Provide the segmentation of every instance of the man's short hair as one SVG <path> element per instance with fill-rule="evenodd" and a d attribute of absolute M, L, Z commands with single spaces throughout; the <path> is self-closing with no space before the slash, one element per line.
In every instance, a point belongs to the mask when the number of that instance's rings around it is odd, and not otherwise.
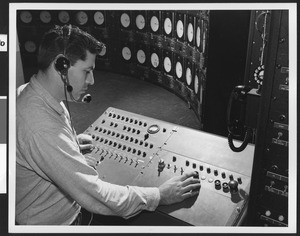
<path fill-rule="evenodd" d="M 74 65 L 79 59 L 84 61 L 86 59 L 87 53 L 85 52 L 89 51 L 90 53 L 98 55 L 102 50 L 105 46 L 105 45 L 86 32 L 75 26 L 69 25 L 65 25 L 63 26 L 56 26 L 44 34 L 41 42 L 39 47 L 38 60 L 38 69 L 44 71 L 46 70 L 59 54 L 63 54 L 67 58 L 69 59 L 71 65 Z"/>

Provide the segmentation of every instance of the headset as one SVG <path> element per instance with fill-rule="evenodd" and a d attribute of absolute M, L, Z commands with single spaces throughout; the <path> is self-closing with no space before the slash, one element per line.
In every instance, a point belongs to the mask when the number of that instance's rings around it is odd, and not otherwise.
<path fill-rule="evenodd" d="M 89 103 L 91 100 L 91 95 L 89 94 L 84 95 L 81 101 L 74 98 L 72 93 L 73 89 L 69 82 L 68 75 L 68 71 L 70 67 L 70 61 L 66 56 L 66 52 L 67 44 L 68 44 L 71 33 L 72 26 L 70 25 L 66 25 L 61 28 L 61 33 L 63 40 L 63 55 L 60 54 L 56 59 L 54 63 L 54 66 L 56 70 L 60 74 L 62 81 L 63 81 L 65 90 L 69 93 L 72 100 L 73 101 L 79 103 L 77 102 Z M 67 96 L 66 99 L 67 101 Z"/>

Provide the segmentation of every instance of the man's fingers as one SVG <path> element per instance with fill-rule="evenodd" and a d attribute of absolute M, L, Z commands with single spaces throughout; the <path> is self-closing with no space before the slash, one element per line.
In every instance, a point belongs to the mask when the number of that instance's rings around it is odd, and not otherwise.
<path fill-rule="evenodd" d="M 196 184 L 191 184 L 187 186 L 182 188 L 183 193 L 190 192 L 192 190 L 196 190 L 200 189 L 201 185 L 200 183 L 194 183 Z"/>
<path fill-rule="evenodd" d="M 184 173 L 181 177 L 181 181 L 183 181 L 191 177 L 197 177 L 198 175 L 199 174 L 195 171 L 192 171 Z"/>
<path fill-rule="evenodd" d="M 94 146 L 91 144 L 80 144 L 80 149 L 83 150 L 92 149 Z"/>
<path fill-rule="evenodd" d="M 200 183 L 200 180 L 197 178 L 189 178 L 187 179 L 182 182 L 182 186 L 184 187 L 192 184 L 199 183 Z"/>

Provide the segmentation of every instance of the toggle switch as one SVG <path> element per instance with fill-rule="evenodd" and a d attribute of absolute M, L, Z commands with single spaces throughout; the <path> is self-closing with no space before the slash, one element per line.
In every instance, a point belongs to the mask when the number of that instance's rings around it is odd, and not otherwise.
<path fill-rule="evenodd" d="M 160 159 L 158 163 L 158 171 L 161 172 L 162 172 L 165 166 L 165 163 L 163 159 Z"/>
<path fill-rule="evenodd" d="M 148 139 L 149 138 L 149 134 L 147 132 L 144 136 L 144 141 Z"/>
<path fill-rule="evenodd" d="M 221 188 L 221 181 L 219 180 L 215 180 L 214 184 L 215 182 L 215 189 L 220 190 Z"/>
<path fill-rule="evenodd" d="M 231 182 L 230 180 L 228 184 L 229 186 L 231 194 L 232 192 L 233 194 L 238 192 L 238 182 L 235 180 L 231 180 Z"/>

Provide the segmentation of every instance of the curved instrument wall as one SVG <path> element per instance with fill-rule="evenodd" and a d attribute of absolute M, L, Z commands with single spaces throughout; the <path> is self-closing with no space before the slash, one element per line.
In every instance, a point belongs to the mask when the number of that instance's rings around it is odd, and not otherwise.
<path fill-rule="evenodd" d="M 36 67 L 36 55 L 40 40 L 44 32 L 56 25 L 73 24 L 85 30 L 106 44 L 106 49 L 96 58 L 96 69 L 106 70 L 135 77 L 139 79 L 151 82 L 163 87 L 174 93 L 186 101 L 195 112 L 201 123 L 203 114 L 203 100 L 205 93 L 207 56 L 209 21 L 209 11 L 192 11 L 182 10 L 178 11 L 154 10 L 86 10 L 82 11 L 76 10 L 23 10 L 18 12 L 17 26 L 24 71 L 29 67 Z"/>

